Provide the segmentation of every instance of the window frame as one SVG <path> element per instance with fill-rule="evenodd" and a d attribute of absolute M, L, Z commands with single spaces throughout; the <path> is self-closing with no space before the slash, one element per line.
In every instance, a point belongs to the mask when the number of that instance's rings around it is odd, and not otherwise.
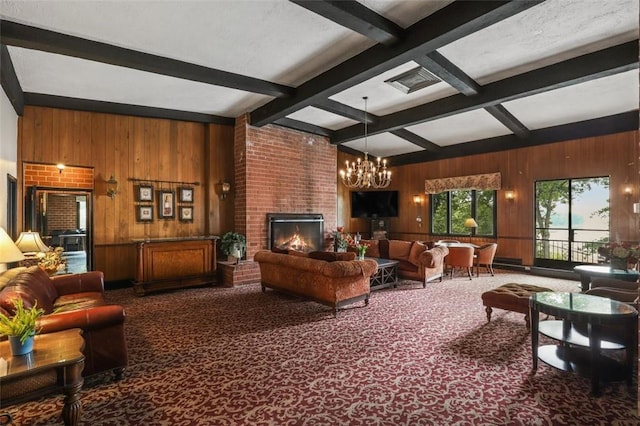
<path fill-rule="evenodd" d="M 430 207 L 429 211 L 430 231 L 432 235 L 464 237 L 472 237 L 493 238 L 497 238 L 497 190 L 480 190 L 483 191 L 493 191 L 493 221 L 492 225 L 493 233 L 478 235 L 475 229 L 470 229 L 468 233 L 455 233 L 452 231 L 451 196 L 453 191 L 470 191 L 471 195 L 471 217 L 477 221 L 477 206 L 478 198 L 476 189 L 458 189 L 436 194 L 430 194 L 429 199 Z M 447 220 L 445 233 L 434 231 L 434 196 L 441 196 L 442 194 L 446 194 L 446 214 Z"/>

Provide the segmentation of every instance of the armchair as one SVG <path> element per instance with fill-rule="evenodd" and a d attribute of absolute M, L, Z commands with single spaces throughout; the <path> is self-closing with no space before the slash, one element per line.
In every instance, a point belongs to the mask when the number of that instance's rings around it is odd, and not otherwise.
<path fill-rule="evenodd" d="M 481 265 L 486 267 L 487 271 L 494 277 L 494 272 L 492 266 L 493 261 L 496 253 L 497 247 L 497 243 L 488 243 L 481 246 L 475 250 L 475 260 L 476 276 L 479 277 L 479 268 Z"/>
<path fill-rule="evenodd" d="M 448 246 L 449 252 L 445 260 L 446 265 L 450 268 L 450 276 L 453 277 L 453 273 L 456 267 L 466 268 L 470 281 L 472 278 L 472 270 L 474 259 L 474 248 L 471 246 Z"/>

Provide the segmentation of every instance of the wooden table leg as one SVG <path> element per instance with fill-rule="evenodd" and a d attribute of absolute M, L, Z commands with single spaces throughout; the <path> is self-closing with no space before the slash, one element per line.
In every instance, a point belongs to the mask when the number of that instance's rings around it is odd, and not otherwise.
<path fill-rule="evenodd" d="M 63 391 L 65 395 L 63 408 L 62 411 L 62 417 L 65 425 L 70 426 L 75 426 L 78 424 L 82 410 L 82 403 L 80 399 L 80 391 L 84 381 L 81 373 L 82 373 L 84 366 L 84 360 L 82 360 L 77 363 L 64 368 L 64 384 Z"/>
<path fill-rule="evenodd" d="M 600 360 L 601 338 L 601 332 L 600 325 L 596 324 L 589 324 L 589 330 L 590 356 L 591 379 L 592 395 L 595 396 L 600 396 L 599 384 L 600 370 Z"/>
<path fill-rule="evenodd" d="M 530 324 L 531 342 L 532 364 L 532 370 L 530 374 L 533 375 L 536 373 L 538 364 L 538 346 L 539 338 L 538 334 L 539 322 L 539 313 L 537 309 L 530 307 L 530 313 L 529 318 Z"/>

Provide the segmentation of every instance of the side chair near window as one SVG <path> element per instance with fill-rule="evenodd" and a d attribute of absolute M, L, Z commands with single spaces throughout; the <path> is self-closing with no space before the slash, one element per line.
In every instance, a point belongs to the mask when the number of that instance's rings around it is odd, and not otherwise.
<path fill-rule="evenodd" d="M 475 259 L 476 276 L 479 277 L 479 266 L 485 266 L 488 272 L 492 276 L 494 276 L 494 273 L 492 265 L 496 253 L 497 247 L 497 243 L 488 243 L 476 248 L 474 257 Z"/>
<path fill-rule="evenodd" d="M 472 270 L 474 262 L 474 247 L 470 246 L 449 246 L 449 252 L 445 259 L 445 263 L 450 269 L 450 276 L 453 277 L 453 274 L 456 267 L 462 268 L 466 268 L 470 281 L 472 278 Z"/>

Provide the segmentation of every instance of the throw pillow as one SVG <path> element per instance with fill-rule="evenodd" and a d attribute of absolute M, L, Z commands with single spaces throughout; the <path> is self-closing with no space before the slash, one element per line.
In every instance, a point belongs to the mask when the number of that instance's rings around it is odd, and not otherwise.
<path fill-rule="evenodd" d="M 286 249 L 281 249 L 277 247 L 274 246 L 271 251 L 274 253 L 287 254 L 288 252 L 288 250 Z"/>
<path fill-rule="evenodd" d="M 409 241 L 393 240 L 389 240 L 389 258 L 396 260 L 408 260 L 412 244 L 413 243 Z"/>
<path fill-rule="evenodd" d="M 410 253 L 408 259 L 409 262 L 416 266 L 419 266 L 419 259 L 421 254 L 427 249 L 426 245 L 418 241 L 414 241 L 411 246 Z"/>

